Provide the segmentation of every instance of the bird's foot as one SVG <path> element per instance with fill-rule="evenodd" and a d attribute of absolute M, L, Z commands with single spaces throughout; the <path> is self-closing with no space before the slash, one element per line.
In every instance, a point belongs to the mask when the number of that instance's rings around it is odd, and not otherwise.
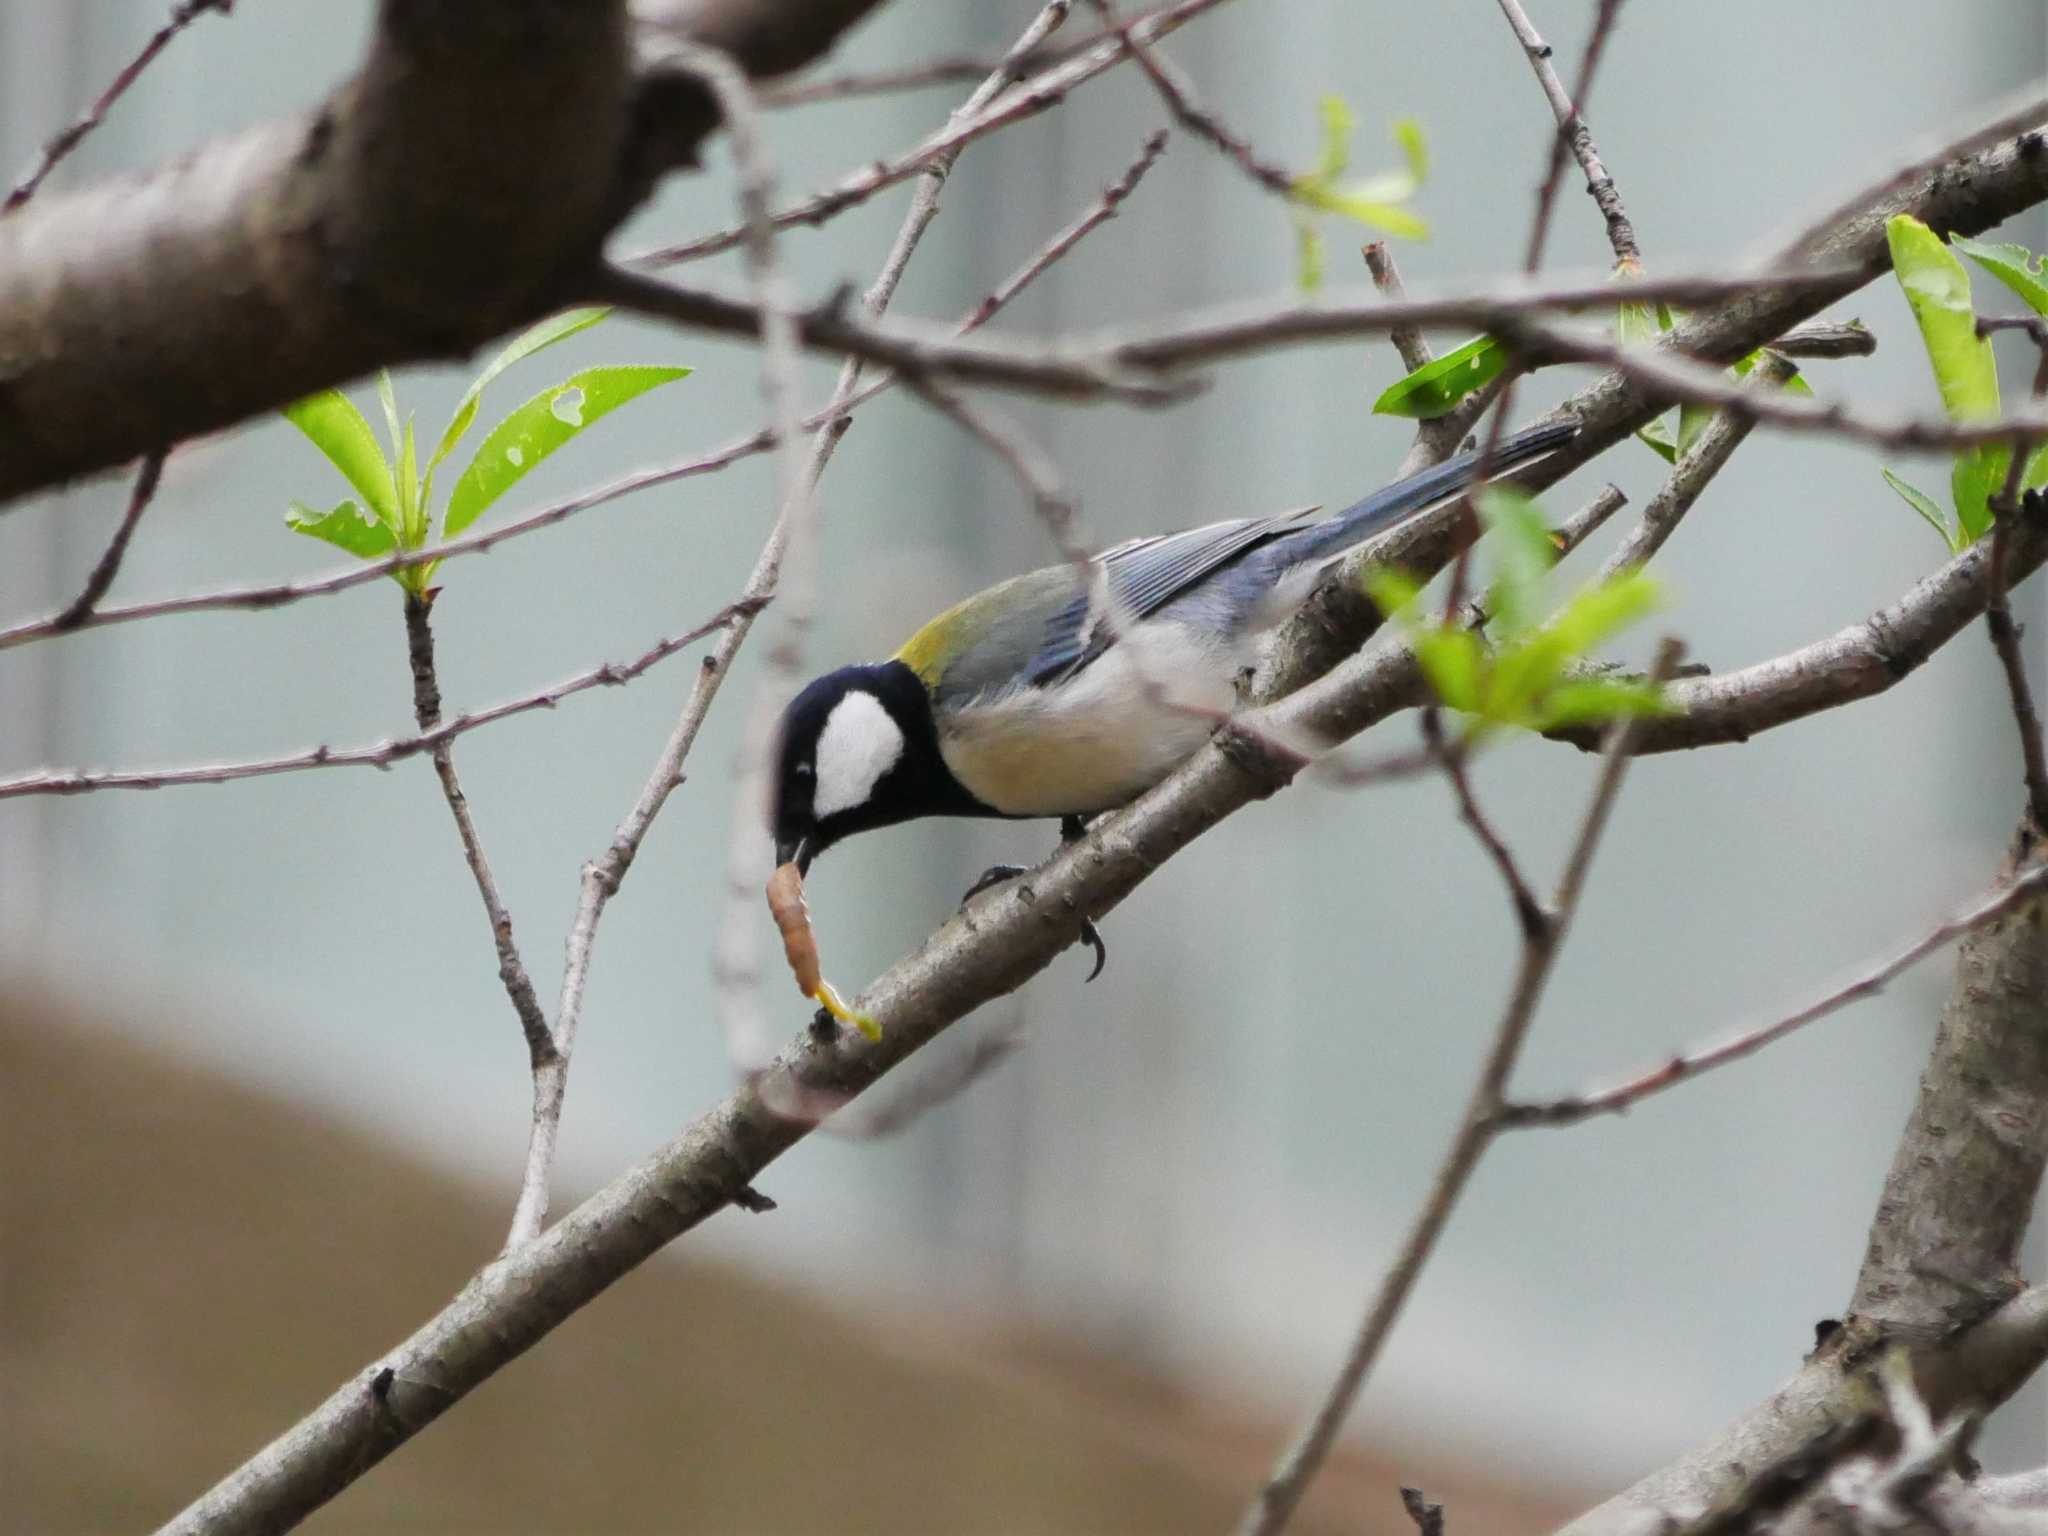
<path fill-rule="evenodd" d="M 976 896 L 1000 884 L 1031 872 L 1024 867 L 1012 864 L 998 864 L 990 867 L 963 893 L 960 904 L 962 909 Z M 1096 962 L 1085 981 L 1091 982 L 1099 976 L 1106 963 L 1106 945 L 1093 919 L 1083 917 L 1079 940 L 1094 952 Z M 1066 834 L 1068 823 L 1083 828 L 1079 818 L 1065 818 L 1062 823 L 1063 842 L 1072 841 Z"/>

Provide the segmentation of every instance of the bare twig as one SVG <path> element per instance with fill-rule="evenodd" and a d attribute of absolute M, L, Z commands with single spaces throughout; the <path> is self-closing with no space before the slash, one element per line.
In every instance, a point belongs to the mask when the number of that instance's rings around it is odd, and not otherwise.
<path fill-rule="evenodd" d="M 1414 1522 L 1419 1536 L 1445 1536 L 1445 1522 L 1443 1506 L 1429 1501 L 1423 1491 L 1417 1488 L 1404 1486 L 1399 1491 L 1404 1510 Z"/>
<path fill-rule="evenodd" d="M 36 165 L 11 190 L 0 206 L 0 217 L 12 212 L 33 197 L 49 174 L 102 122 L 110 109 L 172 40 L 195 20 L 209 11 L 230 14 L 235 0 L 182 0 L 171 8 L 168 18 L 149 38 L 138 53 L 121 68 L 97 98 L 78 118 L 46 143 Z"/>
<path fill-rule="evenodd" d="M 1372 1300 L 1335 1379 L 1300 1434 L 1248 1508 L 1239 1527 L 1240 1536 L 1271 1536 L 1284 1528 L 1322 1464 L 1471 1175 L 1493 1136 L 1507 1085 L 1584 886 L 1584 882 L 1627 769 L 1629 738 L 1638 723 L 1630 716 L 1615 722 L 1596 787 L 1548 909 L 1539 908 L 1525 921 L 1517 977 L 1453 1144 L 1436 1174 L 1425 1201 Z M 1650 674 L 1655 683 L 1668 678 L 1681 654 L 1676 642 L 1665 641 Z"/>
<path fill-rule="evenodd" d="M 1791 1013 L 1680 1051 L 1664 1062 L 1609 1086 L 1585 1089 L 1553 1100 L 1503 1103 L 1498 1122 L 1505 1128 L 1571 1125 L 1600 1114 L 1625 1112 L 1641 1101 L 1699 1075 L 1744 1058 L 1853 1003 L 1880 994 L 1898 976 L 1960 938 L 2000 918 L 2048 887 L 2048 866 L 2035 866 L 2008 880 L 2002 880 L 1957 913 L 1881 961 L 1858 971 L 1852 978 Z"/>
<path fill-rule="evenodd" d="M 764 605 L 764 599 L 741 599 L 690 630 L 663 639 L 630 662 L 601 664 L 539 691 L 475 711 L 456 714 L 426 731 L 359 747 L 317 746 L 301 752 L 262 759 L 186 767 L 100 771 L 40 770 L 0 781 L 0 800 L 33 795 L 73 795 L 108 790 L 149 790 L 235 781 L 331 767 L 370 767 L 383 769 L 483 727 L 520 714 L 553 708 L 566 698 L 594 688 L 626 685 L 669 657 Z"/>
<path fill-rule="evenodd" d="M 1121 206 L 1166 148 L 1170 134 L 1163 128 L 1148 136 L 1135 160 L 1124 171 L 1080 217 L 1060 231 L 1012 275 L 993 289 L 959 327 L 963 333 L 980 327 L 1082 239 L 1116 215 Z"/>
<path fill-rule="evenodd" d="M 1918 149 L 1893 159 L 1871 180 L 1802 225 L 1796 232 L 1773 241 L 1756 265 L 1778 267 L 1794 265 L 1818 255 L 1830 235 L 1859 210 L 1889 198 L 1935 167 L 2038 127 L 2048 120 L 2048 86 L 2032 81 L 1994 102 L 1967 127 L 1955 128 L 1926 140 Z"/>
<path fill-rule="evenodd" d="M 1455 410 L 1447 415 L 1417 421 L 1414 445 L 1399 472 L 1404 476 L 1453 456 L 1475 415 L 1467 416 Z M 1407 294 L 1396 259 L 1383 241 L 1365 244 L 1362 254 L 1376 287 L 1388 301 L 1399 303 Z M 1419 328 L 1403 327 L 1389 332 L 1389 338 L 1407 371 L 1413 373 L 1434 361 L 1430 346 Z"/>
<path fill-rule="evenodd" d="M 1524 876 L 1515 857 L 1480 806 L 1468 773 L 1464 743 L 1446 744 L 1439 709 L 1432 704 L 1421 711 L 1422 730 L 1429 754 L 1439 763 L 1452 789 L 1461 819 L 1494 865 L 1508 892 L 1512 908 L 1525 938 L 1539 938 L 1548 923 L 1548 914 Z"/>
<path fill-rule="evenodd" d="M 1575 106 L 1551 62 L 1553 50 L 1541 37 L 1518 0 L 1498 0 L 1502 11 L 1515 33 L 1549 103 L 1558 126 L 1558 141 L 1553 153 L 1553 183 L 1566 148 L 1576 158 L 1586 178 L 1587 188 L 1605 220 L 1609 242 L 1618 264 L 1629 266 L 1641 260 L 1634 231 L 1583 117 L 1581 106 Z M 1606 0 L 1597 16 L 1582 73 L 1580 102 L 1613 26 L 1619 0 Z M 1554 198 L 1554 187 L 1545 201 Z"/>
<path fill-rule="evenodd" d="M 67 632 L 84 626 L 115 579 L 136 526 L 156 494 L 166 456 L 162 450 L 145 456 L 141 462 L 127 508 L 119 524 L 76 598 L 50 620 L 53 632 Z"/>
<path fill-rule="evenodd" d="M 779 265 L 769 214 L 776 175 L 759 127 L 759 112 L 744 72 L 731 58 L 694 43 L 676 42 L 671 57 L 710 89 L 731 134 L 747 240 L 747 263 L 760 313 L 762 390 L 778 447 L 776 490 L 780 513 L 742 596 L 752 606 L 728 625 L 704 666 L 651 774 L 602 856 L 584 865 L 578 906 L 567 943 L 562 989 L 553 1034 L 555 1056 L 534 1070 L 532 1119 L 524 1171 L 506 1242 L 507 1252 L 536 1239 L 546 1218 L 569 1067 L 580 1023 L 596 931 L 610 898 L 616 894 L 655 818 L 682 779 L 683 766 L 722 680 L 762 605 L 775 593 L 784 555 L 794 537 L 808 534 L 810 499 L 805 481 L 797 399 L 800 363 L 790 290 Z"/>
<path fill-rule="evenodd" d="M 951 119 L 946 127 L 905 152 L 852 173 L 831 188 L 774 213 L 776 229 L 819 224 L 888 187 L 913 178 L 941 154 L 954 154 L 977 138 L 1055 106 L 1077 86 L 1104 73 L 1129 55 L 1125 39 L 1115 36 L 1039 74 L 992 95 L 972 113 Z M 646 251 L 627 259 L 628 266 L 666 265 L 700 258 L 739 246 L 745 234 L 739 225 L 684 243 Z M 1179 0 L 1132 24 L 1132 37 L 1143 44 L 1160 40 L 1223 0 Z"/>
<path fill-rule="evenodd" d="M 1191 83 L 1164 54 L 1138 35 L 1138 25 L 1121 21 L 1112 0 L 1089 0 L 1109 31 L 1121 39 L 1172 115 L 1191 134 L 1218 149 L 1259 186 L 1284 199 L 1293 198 L 1296 178 L 1291 172 L 1260 155 L 1244 137 L 1229 130 L 1215 114 L 1197 102 Z"/>
<path fill-rule="evenodd" d="M 801 663 L 800 641 L 809 621 L 807 592 L 799 591 L 788 641 L 771 656 L 772 673 L 759 690 L 743 741 L 731 845 L 726 862 L 725 901 L 714 952 L 714 1011 L 731 1062 L 742 1076 L 754 1074 L 770 1052 L 755 1004 L 756 881 L 752 877 L 768 808 L 768 759 L 777 715 Z M 921 169 L 911 202 L 877 276 L 862 300 L 862 313 L 871 319 L 885 312 L 917 247 L 941 208 L 940 195 L 967 140 L 934 153 Z M 949 117 L 949 124 L 969 121 L 1007 86 L 1017 65 L 1065 23 L 1072 0 L 1047 0 L 1007 51 L 1004 60 Z M 844 414 L 828 413 L 828 423 L 813 438 L 797 491 L 807 501 L 851 422 Z M 836 401 L 851 401 L 859 392 L 866 359 L 851 354 L 843 361 L 834 393 Z M 787 544 L 791 520 L 788 501 L 776 532 Z M 885 387 L 889 380 L 877 380 L 869 392 Z"/>
<path fill-rule="evenodd" d="M 2041 723 L 2026 674 L 2019 627 L 2012 618 L 2008 594 L 2011 540 L 2023 511 L 2022 488 L 2029 461 L 2039 440 L 2020 437 L 2011 444 L 2003 485 L 1988 501 L 1995 518 L 1985 576 L 1987 588 L 1985 612 L 1988 634 L 2007 683 L 2009 702 L 2020 737 L 2027 802 L 2027 817 L 2036 837 L 2048 836 L 2048 755 L 2044 755 Z M 1978 320 L 1978 336 L 2005 329 L 2021 329 L 2033 340 L 2039 356 L 2031 394 L 2037 405 L 2048 392 L 2048 323 L 2035 316 L 2017 320 Z"/>
<path fill-rule="evenodd" d="M 1640 519 L 1600 567 L 1596 579 L 1603 581 L 1647 563 L 1664 545 L 1702 493 L 1749 434 L 1754 423 L 1724 411 L 1708 422 L 1681 454 L 1660 489 L 1644 509 Z M 1754 372 L 1750 388 L 1781 388 L 1796 370 L 1790 362 L 1773 354 Z"/>
<path fill-rule="evenodd" d="M 499 975 L 517 1015 L 528 1049 L 531 1069 L 537 1073 L 557 1055 L 550 1029 L 515 941 L 511 916 L 500 895 L 454 765 L 451 745 L 444 738 L 428 750 L 489 921 L 499 965 Z M 415 719 L 422 733 L 431 732 L 441 724 L 441 702 L 430 616 L 431 597 L 408 592 L 403 603 L 413 690 Z"/>

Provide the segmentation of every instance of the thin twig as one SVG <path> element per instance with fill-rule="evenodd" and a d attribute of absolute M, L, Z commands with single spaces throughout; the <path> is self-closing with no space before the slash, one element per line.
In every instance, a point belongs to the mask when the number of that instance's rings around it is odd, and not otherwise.
<path fill-rule="evenodd" d="M 1455 453 L 1473 418 L 1465 419 L 1453 414 L 1418 420 L 1415 431 L 1415 445 L 1400 469 L 1403 476 L 1442 461 Z M 1377 290 L 1390 302 L 1401 302 L 1406 292 L 1397 262 L 1385 242 L 1377 241 L 1366 244 L 1361 252 Z M 1434 360 L 1430 346 L 1419 328 L 1404 327 L 1390 331 L 1388 337 L 1408 373 L 1416 372 Z"/>
<path fill-rule="evenodd" d="M 1083 214 L 1053 237 L 1019 269 L 989 292 L 959 328 L 962 333 L 978 328 L 1097 227 L 1115 217 L 1120 208 L 1166 148 L 1171 134 L 1163 128 L 1147 136 L 1137 157 Z"/>
<path fill-rule="evenodd" d="M 1058 105 L 1077 86 L 1106 72 L 1129 55 L 1129 44 L 1116 36 L 1013 86 L 1009 81 L 971 114 L 955 116 L 946 126 L 906 152 L 851 173 L 833 186 L 774 213 L 777 230 L 802 225 L 817 225 L 892 185 L 914 178 L 940 154 L 956 154 L 969 142 Z M 694 260 L 737 247 L 744 237 L 743 227 L 735 226 L 687 242 L 646 251 L 627 258 L 624 264 L 633 267 L 666 265 Z M 1131 36 L 1142 44 L 1157 41 L 1219 4 L 1223 0 L 1180 0 L 1132 24 Z"/>
<path fill-rule="evenodd" d="M 1517 977 L 1454 1141 L 1408 1234 L 1376 1292 L 1335 1379 L 1301 1433 L 1247 1509 L 1239 1527 L 1240 1536 L 1272 1536 L 1284 1528 L 1323 1463 L 1470 1176 L 1495 1134 L 1507 1084 L 1571 920 L 1632 755 L 1627 746 L 1638 720 L 1628 715 L 1612 725 L 1599 778 L 1549 907 L 1532 926 L 1525 922 Z M 1650 675 L 1654 683 L 1668 678 L 1682 654 L 1675 641 L 1662 643 Z"/>
<path fill-rule="evenodd" d="M 359 586 L 413 565 L 486 552 L 507 541 L 556 524 L 639 491 L 714 472 L 775 447 L 776 435 L 770 426 L 692 458 L 636 472 L 527 516 L 436 546 L 292 583 L 227 588 L 108 609 L 97 609 L 71 627 L 90 628 L 197 612 L 233 610 L 265 611 Z M 965 335 L 983 326 L 1117 211 L 1164 148 L 1164 131 L 1149 136 L 1136 161 L 1075 220 L 1053 236 L 955 325 L 954 335 Z M 895 385 L 894 375 L 884 375 L 803 418 L 806 433 L 828 426 Z M 59 614 L 0 629 L 0 650 L 63 634 Z"/>
<path fill-rule="evenodd" d="M 1990 557 L 1987 563 L 1985 616 L 1990 639 L 2006 680 L 2010 706 L 2018 731 L 2022 753 L 2028 820 L 2037 838 L 2048 836 L 2048 754 L 2044 754 L 2042 727 L 2027 677 L 2019 627 L 2012 618 L 2008 596 L 2010 547 L 2019 519 L 2028 509 L 2023 505 L 2022 485 L 2038 439 L 2020 438 L 2011 443 L 2003 485 L 1988 501 L 1994 517 Z M 2039 356 L 2031 394 L 2037 404 L 2048 392 L 2048 323 L 2035 316 L 2016 320 L 1979 320 L 1976 328 L 1980 338 L 1996 330 L 2021 329 L 2034 341 Z"/>
<path fill-rule="evenodd" d="M 1464 743 L 1448 744 L 1445 739 L 1439 707 L 1430 704 L 1421 711 L 1421 727 L 1428 752 L 1441 767 L 1452 789 L 1461 819 L 1492 862 L 1508 892 L 1511 905 L 1525 939 L 1539 939 L 1549 920 L 1545 909 L 1527 881 L 1515 857 L 1480 806 L 1467 769 L 1468 752 Z"/>
<path fill-rule="evenodd" d="M 1579 106 L 1575 106 L 1551 62 L 1553 50 L 1541 37 L 1518 0 L 1498 0 L 1500 8 L 1516 35 L 1552 109 L 1558 128 L 1558 142 L 1553 154 L 1559 158 L 1567 147 L 1582 168 L 1590 192 L 1605 221 L 1609 241 L 1618 265 L 1631 266 L 1640 262 L 1640 251 L 1613 180 L 1605 168 Z M 1588 80 L 1612 27 L 1619 0 L 1606 0 L 1595 22 L 1594 41 L 1589 47 L 1583 76 Z M 1581 102 L 1586 91 L 1582 78 Z"/>
<path fill-rule="evenodd" d="M 515 941 L 511 916 L 500 894 L 456 770 L 449 741 L 441 740 L 430 749 L 430 756 L 490 924 L 501 980 L 515 1009 L 527 1045 L 531 1069 L 537 1073 L 556 1056 L 550 1029 Z M 441 723 L 441 700 L 430 617 L 431 597 L 408 592 L 403 602 L 416 720 L 422 733 L 434 731 Z"/>
<path fill-rule="evenodd" d="M 599 665 L 532 694 L 447 718 L 430 730 L 359 747 L 318 746 L 296 753 L 247 761 L 186 767 L 100 771 L 44 769 L 0 781 L 0 800 L 32 795 L 74 795 L 105 790 L 148 790 L 235 781 L 333 767 L 389 767 L 483 727 L 523 713 L 553 708 L 566 698 L 594 688 L 626 685 L 669 657 L 764 605 L 764 599 L 742 599 L 690 630 L 663 639 L 632 661 Z"/>
<path fill-rule="evenodd" d="M 1960 938 L 2006 915 L 2048 886 L 2048 866 L 2035 865 L 2011 880 L 1999 882 L 1956 914 L 1895 952 L 1791 1013 L 1681 1051 L 1659 1064 L 1606 1087 L 1591 1087 L 1551 1100 L 1502 1104 L 1497 1117 L 1502 1128 L 1570 1125 L 1601 1114 L 1625 1112 L 1642 1100 L 1716 1068 L 1741 1059 L 1857 1001 L 1877 995 L 1902 973 Z"/>
<path fill-rule="evenodd" d="M 183 0 L 173 6 L 168 18 L 80 116 L 46 143 L 34 168 L 14 186 L 0 206 L 0 217 L 12 212 L 31 199 L 49 175 L 104 119 L 110 109 L 172 40 L 202 14 L 212 11 L 230 15 L 234 0 Z"/>
<path fill-rule="evenodd" d="M 714 947 L 714 1015 L 733 1068 L 744 1077 L 752 1075 L 771 1050 L 755 1000 L 759 976 L 755 953 L 758 918 L 756 870 L 761 828 L 769 813 L 768 761 L 776 719 L 801 662 L 800 640 L 808 621 L 808 597 L 797 603 L 801 618 L 790 627 L 790 640 L 771 655 L 771 672 L 760 688 L 743 739 L 732 838 L 726 862 L 725 899 Z M 967 141 L 962 141 L 931 156 L 920 170 L 911 201 L 877 276 L 862 299 L 861 314 L 872 320 L 890 305 L 909 262 L 940 209 L 942 190 Z M 1027 24 L 996 68 L 950 116 L 949 125 L 970 121 L 1008 86 L 1017 66 L 1067 21 L 1072 0 L 1048 0 Z M 807 497 L 825 472 L 851 420 L 836 412 L 812 440 L 802 482 Z M 834 392 L 836 400 L 852 400 L 859 392 L 866 359 L 852 354 L 843 361 Z M 787 505 L 777 533 L 787 545 L 790 520 Z"/>
<path fill-rule="evenodd" d="M 1716 414 L 1679 456 L 1667 478 L 1632 529 L 1601 565 L 1595 580 L 1607 581 L 1627 570 L 1643 566 L 1663 547 L 1703 492 L 1750 433 L 1754 423 L 1730 412 Z M 1753 389 L 1779 389 L 1797 371 L 1789 361 L 1773 353 L 1754 372 L 1748 386 Z"/>
<path fill-rule="evenodd" d="M 1217 148 L 1263 189 L 1288 200 L 1295 196 L 1295 174 L 1260 155 L 1244 137 L 1229 130 L 1215 114 L 1197 102 L 1191 83 L 1165 55 L 1137 35 L 1138 26 L 1120 19 L 1112 0 L 1089 0 L 1109 31 L 1121 38 L 1173 117 L 1193 135 Z"/>
<path fill-rule="evenodd" d="M 709 707 L 762 606 L 775 594 L 791 534 L 805 523 L 810 503 L 804 483 L 800 429 L 797 329 L 788 284 L 779 266 L 769 214 L 776 176 L 759 125 L 759 111 L 745 74 L 731 58 L 705 46 L 677 43 L 672 48 L 673 61 L 702 80 L 719 106 L 733 144 L 739 199 L 748 233 L 747 263 L 760 316 L 761 383 L 778 449 L 776 485 L 779 514 L 742 595 L 750 610 L 734 617 L 704 665 L 650 776 L 602 855 L 583 866 L 578 904 L 567 942 L 563 979 L 553 1034 L 555 1057 L 534 1071 L 532 1116 L 526 1161 L 505 1247 L 508 1252 L 538 1237 L 549 1208 L 554 1161 L 570 1063 L 580 1025 L 597 929 L 611 897 L 617 893 L 656 817 L 677 785 Z"/>
<path fill-rule="evenodd" d="M 1578 152 L 1583 142 L 1582 165 L 1598 166 L 1599 160 L 1579 113 L 1591 90 L 1619 13 L 1621 0 L 1600 0 L 1579 73 L 1575 102 L 1565 96 L 1547 62 L 1549 52 L 1511 0 L 1501 0 L 1504 12 L 1528 48 L 1532 39 L 1543 55 L 1529 54 L 1548 90 L 1556 83 L 1553 105 L 1558 111 L 1558 133 L 1553 137 L 1546 172 L 1539 187 L 1523 263 L 1524 275 L 1533 278 L 1542 265 L 1558 190 L 1562 183 L 1567 146 Z M 1530 370 L 1531 361 L 1509 336 L 1502 338 L 1508 342 L 1506 367 L 1496 381 L 1491 428 L 1485 440 L 1471 485 L 1456 501 L 1459 543 L 1447 590 L 1445 615 L 1452 618 L 1463 606 L 1474 547 L 1480 532 L 1473 499 L 1490 478 L 1492 460 L 1502 440 L 1521 378 Z"/>
<path fill-rule="evenodd" d="M 77 629 L 86 623 L 114 581 L 140 518 L 155 496 L 167 454 L 160 450 L 144 456 L 125 513 L 77 597 L 50 621 L 54 632 L 66 632 Z"/>

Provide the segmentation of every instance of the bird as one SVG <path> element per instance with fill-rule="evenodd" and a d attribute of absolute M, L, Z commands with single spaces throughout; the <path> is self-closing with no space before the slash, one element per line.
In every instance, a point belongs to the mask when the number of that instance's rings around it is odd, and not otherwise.
<path fill-rule="evenodd" d="M 827 671 L 796 694 L 782 714 L 772 766 L 771 829 L 778 861 L 806 876 L 814 858 L 850 835 L 929 816 L 1058 819 L 1064 841 L 1082 835 L 1087 818 L 1130 802 L 1199 750 L 1235 702 L 1238 678 L 1277 626 L 1305 601 L 1325 566 L 1349 550 L 1463 494 L 1479 472 L 1506 473 L 1552 452 L 1576 434 L 1572 423 L 1540 424 L 1394 482 L 1332 517 L 1314 520 L 1315 507 L 1130 539 L 1093 558 L 1085 572 L 1070 562 L 1015 576 L 961 601 L 925 623 L 889 659 Z M 1024 870 L 998 864 L 968 891 L 963 901 Z M 1083 933 L 1100 973 L 1106 952 L 1091 923 Z"/>

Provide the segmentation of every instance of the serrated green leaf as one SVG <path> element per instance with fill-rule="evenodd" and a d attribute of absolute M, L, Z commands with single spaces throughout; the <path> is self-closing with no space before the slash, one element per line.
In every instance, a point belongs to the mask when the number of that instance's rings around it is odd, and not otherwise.
<path fill-rule="evenodd" d="M 290 503 L 285 519 L 292 530 L 321 540 L 365 560 L 381 559 L 395 552 L 396 544 L 391 529 L 352 500 L 346 500 L 325 515 L 297 501 Z"/>
<path fill-rule="evenodd" d="M 2044 258 L 2017 244 L 1978 241 L 1960 236 L 1950 236 L 1950 247 L 1969 257 L 2018 296 L 2039 315 L 2048 316 L 2048 270 L 2044 270 Z"/>
<path fill-rule="evenodd" d="M 398 487 L 401 518 L 401 544 L 408 549 L 417 548 L 424 544 L 428 532 L 426 510 L 422 502 L 414 419 L 409 414 L 405 421 L 400 442 L 398 461 Z"/>
<path fill-rule="evenodd" d="M 320 391 L 285 407 L 283 414 L 321 451 L 365 501 L 376 518 L 395 530 L 397 502 L 391 467 L 362 413 L 339 390 Z"/>
<path fill-rule="evenodd" d="M 1994 419 L 1999 415 L 1999 395 L 1994 354 L 1988 340 L 1977 336 L 1968 275 L 1958 259 L 1925 224 L 1903 213 L 1888 220 L 1886 228 L 1895 271 L 1923 337 L 1947 414 L 1952 421 L 1967 422 Z"/>
<path fill-rule="evenodd" d="M 474 421 L 483 391 L 506 369 L 540 351 L 596 325 L 612 313 L 609 306 L 574 308 L 544 319 L 523 332 L 498 353 L 475 378 L 461 398 L 426 468 L 429 482 L 434 471 L 456 447 Z"/>
<path fill-rule="evenodd" d="M 634 365 L 590 368 L 527 400 L 490 431 L 452 491 L 442 530 L 444 538 L 453 538 L 469 527 L 494 501 L 536 465 L 592 423 L 648 391 L 689 375 L 689 368 Z"/>
<path fill-rule="evenodd" d="M 1953 553 L 1961 547 L 1947 511 L 1925 493 L 1896 475 L 1887 468 L 1880 471 L 1888 485 L 1932 526 Z"/>
<path fill-rule="evenodd" d="M 1373 404 L 1373 413 L 1429 420 L 1449 413 L 1464 397 L 1494 381 L 1506 366 L 1507 352 L 1497 338 L 1481 335 L 1391 384 Z"/>

